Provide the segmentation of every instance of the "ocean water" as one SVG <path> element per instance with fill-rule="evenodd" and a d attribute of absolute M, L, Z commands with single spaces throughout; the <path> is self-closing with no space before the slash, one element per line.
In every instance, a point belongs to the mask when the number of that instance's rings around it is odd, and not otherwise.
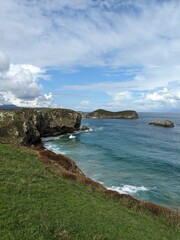
<path fill-rule="evenodd" d="M 44 146 L 54 152 L 63 154 L 72 158 L 87 176 L 101 183 L 108 188 L 115 190 L 121 193 L 129 194 L 139 199 L 152 202 L 174 209 L 180 209 L 180 113 L 139 113 L 139 119 L 134 120 L 112 119 L 83 119 L 82 125 L 87 125 L 93 130 L 89 132 L 78 132 L 74 134 L 75 138 L 69 138 L 69 134 L 59 137 L 48 139 L 44 139 Z M 168 119 L 174 121 L 175 128 L 166 128 L 148 125 L 149 121 L 163 119 Z"/>

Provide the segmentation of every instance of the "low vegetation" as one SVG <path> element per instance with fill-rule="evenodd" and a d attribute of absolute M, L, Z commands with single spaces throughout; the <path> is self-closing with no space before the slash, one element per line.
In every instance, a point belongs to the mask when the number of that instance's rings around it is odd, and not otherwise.
<path fill-rule="evenodd" d="M 112 118 L 119 119 L 117 118 L 122 119 L 120 118 L 125 119 L 134 119 L 138 118 L 138 115 L 136 111 L 129 110 L 116 112 L 113 112 L 102 109 L 97 109 L 99 110 L 96 110 L 87 114 L 86 117 L 87 118 Z"/>
<path fill-rule="evenodd" d="M 123 203 L 127 198 L 119 200 L 119 197 L 114 196 L 114 192 L 105 195 L 104 192 L 98 191 L 94 188 L 85 186 L 88 182 L 87 178 L 84 185 L 76 181 L 76 177 L 71 173 L 63 174 L 65 178 L 59 176 L 58 172 L 53 172 L 48 164 L 42 162 L 38 151 L 6 145 L 0 145 L 0 190 L 1 194 L 0 203 L 0 214 L 1 218 L 0 225 L 1 232 L 0 239 L 5 240 L 17 240 L 21 239 L 26 240 L 56 240 L 60 239 L 97 240 L 113 239 L 116 240 L 139 240 L 143 239 L 152 240 L 179 239 L 180 233 L 178 220 L 174 221 L 167 217 L 157 216 L 147 211 L 128 207 Z"/>

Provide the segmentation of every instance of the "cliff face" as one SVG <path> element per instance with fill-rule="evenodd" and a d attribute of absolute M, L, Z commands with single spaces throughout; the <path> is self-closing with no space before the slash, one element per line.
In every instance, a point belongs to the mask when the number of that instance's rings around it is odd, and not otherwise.
<path fill-rule="evenodd" d="M 136 111 L 129 110 L 125 111 L 115 112 L 107 111 L 102 109 L 98 109 L 98 110 L 92 112 L 86 115 L 86 118 L 104 118 L 121 119 L 137 119 L 138 117 L 138 115 Z"/>
<path fill-rule="evenodd" d="M 70 133 L 75 131 L 79 129 L 81 122 L 81 114 L 71 110 L 63 109 L 19 109 L 21 110 L 5 111 L 0 111 L 0 143 L 9 143 L 21 145 L 29 145 L 36 144 L 41 142 L 41 137 L 55 136 L 70 132 Z"/>

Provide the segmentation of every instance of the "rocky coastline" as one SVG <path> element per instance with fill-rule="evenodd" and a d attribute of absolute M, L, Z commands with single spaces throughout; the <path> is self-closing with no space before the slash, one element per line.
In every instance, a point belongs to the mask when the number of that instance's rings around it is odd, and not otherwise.
<path fill-rule="evenodd" d="M 103 192 L 106 195 L 119 199 L 127 199 L 127 204 L 131 207 L 136 206 L 137 209 L 145 209 L 156 215 L 163 215 L 165 211 L 168 215 L 174 212 L 167 208 L 151 203 L 138 200 L 129 195 L 119 193 L 115 191 L 109 190 L 102 185 L 85 176 L 80 168 L 76 164 L 73 160 L 60 154 L 56 154 L 46 149 L 42 146 L 41 137 L 55 136 L 67 133 L 71 133 L 75 131 L 80 129 L 81 119 L 81 114 L 77 112 L 71 110 L 63 109 L 19 109 L 21 110 L 5 111 L 0 111 L 0 143 L 11 144 L 18 146 L 30 147 L 35 150 L 39 152 L 42 162 L 48 165 L 50 169 L 58 174 L 64 178 L 79 182 L 99 191 Z M 88 130 L 85 125 L 84 131 Z M 132 116 L 137 116 L 134 112 Z M 41 146 L 37 147 L 38 143 Z"/>
<path fill-rule="evenodd" d="M 66 109 L 34 109 L 26 108 L 28 109 L 8 110 L 0 111 L 0 143 L 9 143 L 18 145 L 29 146 L 39 144 L 41 143 L 41 138 L 44 137 L 56 136 L 61 135 L 67 133 L 72 133 L 80 128 L 81 122 L 81 114 L 72 110 Z"/>
<path fill-rule="evenodd" d="M 110 197 L 114 198 L 118 200 L 124 199 L 127 207 L 131 208 L 135 208 L 138 210 L 147 211 L 153 214 L 154 215 L 159 216 L 170 215 L 180 217 L 175 211 L 159 205 L 141 200 L 135 198 L 130 195 L 126 194 L 121 194 L 116 191 L 108 189 L 98 182 L 95 181 L 90 178 L 88 178 L 76 164 L 73 160 L 68 157 L 65 156 L 60 154 L 57 154 L 51 151 L 46 149 L 43 146 L 39 147 L 34 147 L 33 150 L 38 151 L 42 162 L 48 166 L 54 172 L 60 176 L 64 178 L 69 180 L 78 182 L 79 183 L 87 186 L 97 191 L 99 191 L 103 193 L 105 197 Z"/>

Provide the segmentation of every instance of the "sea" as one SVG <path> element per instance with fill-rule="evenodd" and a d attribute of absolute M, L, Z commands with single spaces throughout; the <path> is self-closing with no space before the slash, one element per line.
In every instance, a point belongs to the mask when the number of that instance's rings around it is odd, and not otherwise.
<path fill-rule="evenodd" d="M 176 210 L 180 211 L 180 113 L 139 113 L 139 119 L 82 119 L 82 125 L 87 125 L 91 131 L 80 132 L 76 132 L 72 135 L 68 134 L 53 138 L 43 138 L 44 146 L 51 151 L 65 155 L 74 160 L 84 173 L 85 175 L 102 184 L 106 187 L 124 194 L 128 194 L 138 199 L 151 202 Z M 149 121 L 160 120 L 165 120 L 167 119 L 173 121 L 175 126 L 174 128 L 167 128 L 148 125 Z"/>

